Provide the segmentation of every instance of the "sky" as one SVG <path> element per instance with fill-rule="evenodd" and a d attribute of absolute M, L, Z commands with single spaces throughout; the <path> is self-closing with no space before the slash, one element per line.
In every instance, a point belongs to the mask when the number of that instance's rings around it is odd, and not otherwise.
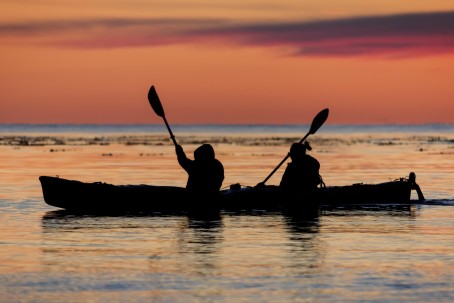
<path fill-rule="evenodd" d="M 50 0 L 0 0 L 0 123 L 66 123 L 125 124 L 162 123 L 162 119 L 154 113 L 147 100 L 148 88 L 155 85 L 169 124 L 309 124 L 315 115 L 324 108 L 330 108 L 329 124 L 403 124 L 454 123 L 454 0 L 424 0 L 401 1 L 389 0 L 282 0 L 278 1 L 262 0 L 84 0 L 72 1 Z"/>

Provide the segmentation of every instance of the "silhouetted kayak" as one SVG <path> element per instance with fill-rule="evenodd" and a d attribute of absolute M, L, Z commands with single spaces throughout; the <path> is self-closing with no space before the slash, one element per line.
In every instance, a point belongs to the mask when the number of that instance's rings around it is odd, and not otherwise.
<path fill-rule="evenodd" d="M 67 210 L 87 213 L 134 212 L 148 213 L 155 212 L 182 212 L 214 210 L 233 211 L 276 211 L 289 209 L 303 212 L 313 210 L 322 205 L 328 205 L 332 206 L 358 204 L 409 204 L 411 200 L 411 190 L 418 188 L 420 200 L 424 199 L 415 181 L 415 177 L 410 174 L 410 178 L 401 178 L 393 181 L 376 184 L 365 184 L 361 183 L 345 186 L 330 186 L 317 189 L 311 194 L 286 192 L 278 186 L 272 186 L 249 187 L 233 186 L 227 190 L 221 190 L 217 196 L 198 196 L 181 187 L 169 186 L 137 185 L 116 185 L 100 182 L 89 183 L 56 177 L 44 176 L 39 177 L 45 202 L 49 205 Z"/>

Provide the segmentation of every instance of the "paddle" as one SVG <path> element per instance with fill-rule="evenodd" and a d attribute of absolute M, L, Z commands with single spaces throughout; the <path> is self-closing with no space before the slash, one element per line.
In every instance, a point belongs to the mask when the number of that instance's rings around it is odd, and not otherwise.
<path fill-rule="evenodd" d="M 162 117 L 169 132 L 171 140 L 172 140 L 175 146 L 177 146 L 177 143 L 168 123 L 165 116 L 164 110 L 161 103 L 154 86 L 152 85 L 148 93 L 148 99 L 150 104 L 154 111 L 158 116 Z"/>
<path fill-rule="evenodd" d="M 299 141 L 299 144 L 303 143 L 306 138 L 311 134 L 315 134 L 315 133 L 324 123 L 327 119 L 328 118 L 329 110 L 330 109 L 326 108 L 318 113 L 314 118 L 311 125 L 309 132 Z M 278 165 L 265 179 L 265 180 L 259 183 L 258 186 L 263 186 L 265 183 L 290 156 L 289 153 L 286 156 Z"/>

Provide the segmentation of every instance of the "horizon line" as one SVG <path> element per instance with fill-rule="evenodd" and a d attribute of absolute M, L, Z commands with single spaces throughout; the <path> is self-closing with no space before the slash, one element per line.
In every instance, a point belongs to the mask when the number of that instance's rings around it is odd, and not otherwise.
<path fill-rule="evenodd" d="M 23 122 L 15 123 L 0 123 L 0 126 L 12 126 L 16 125 L 21 126 L 63 126 L 61 125 L 70 126 L 165 126 L 165 123 L 27 123 Z M 361 126 L 365 125 L 370 126 L 418 126 L 441 125 L 454 125 L 454 123 L 442 122 L 433 122 L 411 123 L 385 122 L 381 123 L 372 122 L 370 123 L 325 123 L 324 126 Z M 283 126 L 306 125 L 310 125 L 310 123 L 172 123 L 172 126 Z"/>

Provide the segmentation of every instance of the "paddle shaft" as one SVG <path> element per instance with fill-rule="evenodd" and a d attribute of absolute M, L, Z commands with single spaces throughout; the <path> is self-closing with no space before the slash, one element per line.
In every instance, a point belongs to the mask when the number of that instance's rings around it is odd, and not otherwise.
<path fill-rule="evenodd" d="M 289 157 L 291 155 L 288 153 L 285 157 L 278 165 L 262 182 L 262 184 L 265 184 L 268 180 L 280 167 Z M 308 132 L 299 142 L 299 144 L 303 143 L 305 139 L 309 136 L 310 132 Z"/>
<path fill-rule="evenodd" d="M 175 137 L 172 132 L 165 116 L 162 116 L 163 119 L 170 135 L 170 137 L 173 142 L 176 147 L 177 145 L 177 141 L 176 143 Z"/>

